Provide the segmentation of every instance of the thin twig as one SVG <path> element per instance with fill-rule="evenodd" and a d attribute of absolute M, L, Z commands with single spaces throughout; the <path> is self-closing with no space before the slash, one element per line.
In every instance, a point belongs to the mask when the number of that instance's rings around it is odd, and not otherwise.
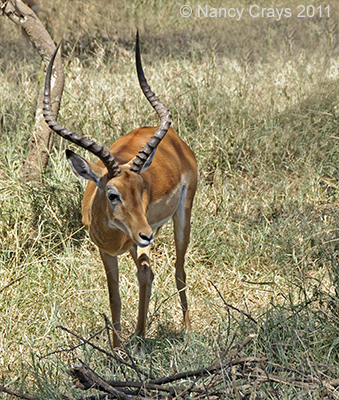
<path fill-rule="evenodd" d="M 27 274 L 25 274 L 13 280 L 4 286 L 0 289 L 0 293 L 2 292 L 10 286 L 19 281 L 27 276 Z"/>
<path fill-rule="evenodd" d="M 241 345 L 237 347 L 237 348 L 229 357 L 230 360 L 235 359 L 238 355 L 253 339 L 257 337 L 257 335 L 255 334 L 250 334 Z M 229 347 L 224 351 L 223 351 L 217 359 L 212 363 L 210 367 L 212 366 L 221 365 L 222 360 L 228 355 L 229 351 Z"/>
<path fill-rule="evenodd" d="M 253 323 L 258 324 L 258 322 L 249 314 L 237 308 L 226 302 L 221 293 L 214 283 L 212 281 L 208 280 L 215 289 L 223 302 L 226 306 L 236 311 L 245 316 L 253 322 Z"/>
<path fill-rule="evenodd" d="M 128 367 L 134 370 L 135 370 L 135 366 L 132 365 L 114 354 L 107 351 L 94 344 L 93 343 L 74 332 L 70 331 L 69 329 L 62 326 L 57 326 L 57 328 L 64 330 L 70 334 L 76 337 L 84 343 L 89 345 L 95 349 L 109 357 L 113 358 L 115 360 L 119 363 L 123 364 Z M 148 373 L 145 372 L 139 369 L 140 374 L 144 375 L 144 376 L 148 377 Z"/>
<path fill-rule="evenodd" d="M 51 352 L 39 357 L 39 361 L 40 360 L 50 357 L 52 355 L 53 355 L 61 353 L 67 353 L 72 352 L 78 348 L 83 346 L 84 344 L 85 343 L 81 343 L 79 344 L 67 349 L 58 350 Z M 106 328 L 101 328 L 98 332 L 94 333 L 87 341 L 88 342 L 93 339 L 97 336 L 101 334 Z M 58 328 L 60 328 L 59 325 Z"/>
<path fill-rule="evenodd" d="M 257 337 L 257 334 L 250 334 L 244 341 L 236 350 L 233 354 L 230 355 L 230 358 L 233 359 L 237 356 L 251 341 Z"/>
<path fill-rule="evenodd" d="M 136 365 L 133 358 L 125 345 L 121 339 L 119 333 L 115 327 L 106 316 L 106 321 L 113 331 L 118 338 L 124 350 L 131 362 L 132 368 L 134 369 L 138 376 L 140 382 L 144 381 L 143 380 L 141 376 L 139 368 Z"/>
<path fill-rule="evenodd" d="M 256 363 L 266 361 L 266 358 L 250 357 L 245 357 L 233 360 L 224 364 L 216 365 L 218 364 L 213 364 L 206 368 L 201 368 L 196 370 L 188 371 L 176 374 L 171 376 L 159 378 L 159 379 L 149 381 L 150 383 L 163 384 L 173 382 L 182 379 L 186 379 L 190 377 L 196 376 L 200 376 L 209 375 L 218 372 L 222 369 L 235 365 L 254 362 Z"/>
<path fill-rule="evenodd" d="M 105 313 L 101 314 L 103 315 L 105 322 L 105 329 L 107 332 L 108 342 L 112 353 L 114 352 L 114 348 L 112 343 L 111 336 L 108 324 L 109 319 L 108 318 Z"/>
<path fill-rule="evenodd" d="M 339 325 L 339 320 L 331 315 L 327 312 L 324 310 L 320 308 L 317 309 L 324 314 L 324 315 L 330 319 L 335 323 L 338 325 Z"/>
<path fill-rule="evenodd" d="M 285 377 L 281 377 L 276 375 L 270 374 L 258 367 L 257 366 L 253 372 L 252 371 L 252 376 L 253 378 L 257 378 L 260 382 L 271 382 L 269 381 L 275 382 L 282 383 L 301 388 L 309 390 L 316 389 L 317 385 L 313 383 L 307 383 L 303 381 L 299 380 L 295 378 Z"/>

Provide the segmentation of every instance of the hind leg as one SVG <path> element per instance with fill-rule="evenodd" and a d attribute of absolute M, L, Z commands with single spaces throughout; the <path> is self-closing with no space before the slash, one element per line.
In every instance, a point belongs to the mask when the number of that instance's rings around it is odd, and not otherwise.
<path fill-rule="evenodd" d="M 186 276 L 184 268 L 185 256 L 189 241 L 191 228 L 190 226 L 191 212 L 193 197 L 194 196 L 188 197 L 186 188 L 184 186 L 181 196 L 178 208 L 173 216 L 175 244 L 176 248 L 176 262 L 175 267 L 176 271 L 175 273 L 177 288 L 179 292 L 182 309 L 185 329 L 189 330 L 191 328 L 186 293 Z"/>

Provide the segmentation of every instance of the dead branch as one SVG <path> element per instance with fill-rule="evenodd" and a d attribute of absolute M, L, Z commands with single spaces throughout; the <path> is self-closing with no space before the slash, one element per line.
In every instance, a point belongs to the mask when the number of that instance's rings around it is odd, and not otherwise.
<path fill-rule="evenodd" d="M 69 375 L 73 377 L 73 384 L 80 389 L 85 390 L 92 389 L 94 388 L 99 390 L 106 391 L 102 386 L 100 387 L 98 383 L 91 374 L 92 371 L 84 364 L 74 366 L 71 370 L 67 371 Z M 109 381 L 105 382 L 111 387 L 118 388 L 131 388 L 149 390 L 171 393 L 169 394 L 173 395 L 176 393 L 179 394 L 183 392 L 183 388 L 179 387 L 170 387 L 162 385 L 154 384 L 149 382 L 127 381 Z M 195 392 L 203 393 L 203 391 L 198 389 L 191 389 Z"/>
<path fill-rule="evenodd" d="M 13 390 L 10 389 L 1 385 L 0 386 L 0 392 L 9 394 L 9 395 L 17 397 L 22 399 L 29 400 L 43 400 L 39 398 L 29 395 Z"/>
<path fill-rule="evenodd" d="M 82 364 L 73 368 L 67 372 L 75 379 L 77 383 L 77 387 L 82 388 L 80 389 L 86 390 L 90 388 L 94 388 L 103 391 L 112 395 L 119 399 L 126 400 L 134 398 L 129 396 L 122 392 L 116 389 L 82 362 Z"/>
<path fill-rule="evenodd" d="M 235 360 L 234 356 L 238 355 L 240 351 L 246 347 L 256 335 L 249 335 L 239 347 L 232 355 L 233 357 L 227 363 L 213 362 L 210 366 L 196 370 L 181 373 L 157 379 L 153 379 L 147 382 L 141 380 L 139 375 L 140 381 L 106 381 L 93 371 L 86 365 L 82 362 L 67 372 L 72 376 L 74 385 L 82 390 L 95 389 L 103 391 L 112 395 L 118 395 L 112 392 L 112 389 L 116 390 L 119 394 L 122 393 L 126 395 L 126 389 L 137 389 L 137 392 L 129 392 L 128 396 L 144 395 L 164 393 L 168 393 L 170 398 L 177 397 L 181 397 L 193 393 L 199 397 L 209 393 L 213 380 L 213 375 L 222 373 L 227 373 L 225 369 L 241 364 L 243 369 L 246 365 L 253 363 L 261 363 L 267 361 L 265 358 L 251 357 L 240 357 Z M 182 380 L 186 380 L 192 377 L 196 377 L 195 381 L 190 383 L 188 388 L 180 385 L 172 386 L 164 386 L 167 384 Z M 208 380 L 199 386 L 196 385 L 197 381 L 205 376 L 209 376 Z M 76 337 L 90 343 L 75 333 Z M 219 397 L 218 391 L 214 390 L 214 395 Z M 133 363 L 133 369 L 135 369 L 135 363 Z M 215 380 L 220 384 L 221 380 Z M 118 390 L 124 388 L 124 392 Z M 68 332 L 72 333 L 67 329 L 63 328 Z"/>
<path fill-rule="evenodd" d="M 146 392 L 151 391 L 168 393 L 172 396 L 181 396 L 192 393 L 205 394 L 207 391 L 200 387 L 194 387 L 191 385 L 188 389 L 178 386 L 170 387 L 168 386 L 156 384 L 149 382 L 127 381 L 109 381 L 105 383 L 111 388 L 139 389 L 139 391 Z M 73 379 L 73 384 L 80 389 L 84 390 L 93 389 L 97 389 L 109 393 L 105 387 L 97 379 L 99 377 L 96 373 L 93 377 L 92 372 L 85 364 L 81 364 L 68 371 L 69 375 L 71 375 Z"/>

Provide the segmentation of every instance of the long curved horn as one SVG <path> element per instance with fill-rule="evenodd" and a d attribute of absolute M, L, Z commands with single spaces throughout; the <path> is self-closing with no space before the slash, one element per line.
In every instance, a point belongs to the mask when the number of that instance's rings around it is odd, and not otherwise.
<path fill-rule="evenodd" d="M 46 74 L 44 96 L 43 104 L 44 103 L 43 111 L 44 117 L 46 122 L 52 130 L 62 137 L 83 148 L 89 151 L 98 157 L 104 164 L 108 171 L 109 180 L 110 179 L 121 174 L 121 170 L 118 164 L 108 150 L 107 150 L 100 146 L 92 140 L 81 136 L 59 125 L 54 116 L 52 109 L 50 96 L 51 88 L 51 79 L 53 64 L 61 42 L 60 42 L 51 57 Z"/>
<path fill-rule="evenodd" d="M 168 109 L 153 92 L 148 84 L 144 74 L 141 62 L 139 42 L 139 35 L 137 31 L 136 38 L 136 64 L 139 83 L 145 96 L 157 113 L 160 119 L 160 124 L 157 130 L 135 157 L 131 163 L 130 170 L 139 174 L 142 168 L 148 159 L 153 156 L 157 147 L 166 134 L 171 124 L 172 117 Z"/>

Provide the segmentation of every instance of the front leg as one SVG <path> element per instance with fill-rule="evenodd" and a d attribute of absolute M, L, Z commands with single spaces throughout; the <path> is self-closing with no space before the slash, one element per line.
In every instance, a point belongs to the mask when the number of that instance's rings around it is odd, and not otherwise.
<path fill-rule="evenodd" d="M 151 293 L 152 284 L 154 276 L 149 264 L 150 264 L 149 256 L 150 254 L 150 245 L 144 248 L 140 248 L 135 246 L 130 250 L 130 252 L 137 266 L 137 276 L 139 284 L 139 305 L 137 326 L 136 331 L 137 335 L 141 336 L 145 336 L 146 326 L 146 321 Z"/>
<path fill-rule="evenodd" d="M 118 261 L 116 256 L 112 256 L 100 250 L 101 258 L 104 264 L 107 278 L 108 289 L 109 293 L 109 298 L 113 325 L 118 332 L 120 332 L 120 325 L 121 303 L 119 291 L 119 280 Z M 114 347 L 120 347 L 120 341 L 116 333 L 113 331 L 113 343 Z"/>

